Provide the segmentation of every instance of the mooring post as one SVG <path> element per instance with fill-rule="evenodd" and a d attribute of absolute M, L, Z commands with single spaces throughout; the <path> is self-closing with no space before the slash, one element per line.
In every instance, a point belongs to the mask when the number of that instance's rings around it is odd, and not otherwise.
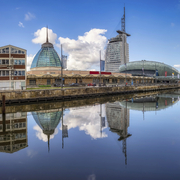
<path fill-rule="evenodd" d="M 7 131 L 6 130 L 6 122 L 5 124 L 6 120 L 5 109 L 5 95 L 3 95 L 2 98 L 2 112 L 3 126 L 3 132 Z"/>

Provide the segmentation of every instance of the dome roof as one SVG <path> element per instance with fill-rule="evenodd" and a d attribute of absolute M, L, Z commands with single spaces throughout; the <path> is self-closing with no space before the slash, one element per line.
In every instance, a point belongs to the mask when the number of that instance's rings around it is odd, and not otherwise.
<path fill-rule="evenodd" d="M 34 58 L 31 65 L 31 68 L 42 67 L 61 67 L 61 62 L 60 58 L 58 54 L 55 50 L 53 46 L 53 44 L 48 42 L 48 29 L 47 32 L 47 38 L 45 43 L 43 44 L 42 44 L 41 48 Z"/>
<path fill-rule="evenodd" d="M 143 67 L 145 72 L 146 70 L 150 71 L 154 71 L 155 74 L 155 70 L 158 70 L 159 76 L 163 76 L 165 75 L 165 71 L 167 71 L 167 76 L 172 76 L 172 74 L 173 72 L 176 77 L 179 72 L 178 71 L 178 70 L 169 65 L 159 62 L 153 61 L 141 60 L 143 61 L 138 61 L 128 62 L 126 65 L 126 67 L 124 64 L 119 67 L 119 72 L 122 73 L 126 72 L 127 71 L 131 74 L 143 75 L 140 73 L 142 73 L 142 69 Z"/>
<path fill-rule="evenodd" d="M 32 112 L 33 117 L 36 122 L 43 131 L 43 133 L 47 135 L 51 135 L 53 134 L 55 129 L 58 125 L 60 121 L 62 112 L 60 111 L 50 112 L 46 112 L 40 111 L 42 112 Z"/>

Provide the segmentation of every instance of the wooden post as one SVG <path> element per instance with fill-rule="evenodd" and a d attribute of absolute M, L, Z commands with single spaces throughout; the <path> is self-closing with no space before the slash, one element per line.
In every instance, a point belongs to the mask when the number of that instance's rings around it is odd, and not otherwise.
<path fill-rule="evenodd" d="M 2 98 L 2 114 L 5 114 L 5 95 L 3 95 Z"/>
<path fill-rule="evenodd" d="M 5 108 L 5 95 L 3 95 L 2 98 L 2 112 L 3 126 L 3 132 L 7 131 L 6 130 L 6 121 Z"/>

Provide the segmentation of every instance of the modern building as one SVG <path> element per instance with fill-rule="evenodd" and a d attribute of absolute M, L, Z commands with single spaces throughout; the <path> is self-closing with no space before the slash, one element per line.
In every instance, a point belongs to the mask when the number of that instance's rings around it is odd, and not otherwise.
<path fill-rule="evenodd" d="M 125 73 L 132 74 L 132 76 L 146 76 L 150 77 L 155 76 L 173 76 L 171 75 L 177 76 L 179 74 L 178 70 L 177 70 L 173 67 L 163 63 L 154 61 L 149 61 L 144 60 L 140 61 L 136 61 L 130 62 L 125 65 L 121 65 L 119 68 L 119 72 L 121 73 Z"/>
<path fill-rule="evenodd" d="M 9 113 L 5 114 L 5 121 L 3 121 L 3 118 L 1 113 L 0 115 L 0 152 L 11 153 L 13 153 L 25 148 L 28 146 L 27 127 L 27 112 L 18 112 L 16 113 Z"/>
<path fill-rule="evenodd" d="M 60 58 L 58 54 L 54 48 L 53 44 L 48 41 L 48 27 L 47 29 L 47 33 L 46 42 L 42 44 L 41 48 L 35 56 L 32 62 L 30 70 L 33 71 L 41 71 L 48 70 L 48 71 L 59 70 L 57 71 L 61 70 L 61 62 Z"/>
<path fill-rule="evenodd" d="M 0 90 L 10 90 L 25 89 L 26 85 L 26 67 L 27 61 L 26 50 L 21 48 L 10 45 L 8 45 L 6 46 L 0 47 Z"/>
<path fill-rule="evenodd" d="M 117 31 L 118 35 L 116 37 L 109 39 L 106 50 L 105 59 L 105 71 L 114 72 L 118 72 L 119 70 L 119 66 L 123 64 L 125 64 L 129 62 L 129 45 L 127 42 L 127 37 L 131 35 L 125 32 L 125 6 L 124 9 L 124 14 L 122 19 L 121 20 L 122 26 L 121 24 L 122 28 L 121 32 L 120 30 Z"/>

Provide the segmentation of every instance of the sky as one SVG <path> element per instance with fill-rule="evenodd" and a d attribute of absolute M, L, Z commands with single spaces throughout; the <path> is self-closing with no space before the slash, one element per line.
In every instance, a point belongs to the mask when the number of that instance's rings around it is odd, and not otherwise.
<path fill-rule="evenodd" d="M 180 20 L 180 0 L 75 0 L 60 0 L 56 1 L 38 0 L 0 0 L 0 46 L 4 46 L 10 44 L 27 50 L 28 60 L 28 71 L 29 69 L 33 58 L 40 49 L 43 42 L 45 42 L 45 27 L 48 26 L 49 32 L 49 41 L 54 44 L 54 47 L 60 56 L 61 52 L 60 45 L 61 43 L 63 47 L 63 54 L 67 55 L 68 59 L 67 63 L 68 69 L 89 70 L 99 70 L 99 52 L 101 51 L 102 55 L 102 59 L 104 59 L 105 50 L 109 39 L 117 35 L 116 30 L 121 29 L 121 18 L 123 14 L 123 10 L 124 4 L 126 9 L 126 32 L 132 35 L 127 40 L 129 44 L 129 61 L 146 60 L 156 61 L 165 63 L 175 67 L 180 71 Z"/>

